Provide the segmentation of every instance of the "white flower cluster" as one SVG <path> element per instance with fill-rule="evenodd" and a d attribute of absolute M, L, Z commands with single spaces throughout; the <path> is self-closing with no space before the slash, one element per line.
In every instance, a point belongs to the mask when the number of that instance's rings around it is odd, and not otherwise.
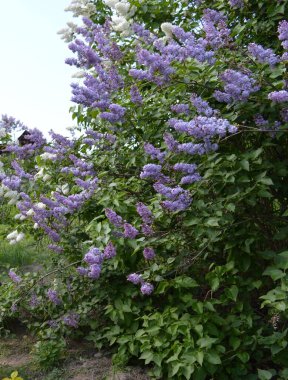
<path fill-rule="evenodd" d="M 64 28 L 58 31 L 57 34 L 61 35 L 61 39 L 68 43 L 72 41 L 75 35 L 75 33 L 77 29 L 78 25 L 72 22 L 67 22 L 67 28 Z"/>
<path fill-rule="evenodd" d="M 15 244 L 19 242 L 24 239 L 25 236 L 24 233 L 20 232 L 19 234 L 18 230 L 16 230 L 7 235 L 7 238 L 9 242 L 10 245 Z"/>
<path fill-rule="evenodd" d="M 7 131 L 4 129 L 6 128 L 0 127 L 0 138 L 5 137 L 7 135 Z"/>
<path fill-rule="evenodd" d="M 65 9 L 65 11 L 69 11 L 73 13 L 73 17 L 77 17 L 82 16 L 88 17 L 88 18 L 95 13 L 96 9 L 95 8 L 95 4 L 90 0 L 72 0 L 71 4 Z"/>
<path fill-rule="evenodd" d="M 40 178 L 45 182 L 51 179 L 51 175 L 47 173 L 45 173 L 45 168 L 43 167 L 34 175 L 34 179 L 40 179 Z"/>
<path fill-rule="evenodd" d="M 67 195 L 69 192 L 69 184 L 67 183 L 61 186 L 62 185 L 59 185 L 57 186 L 56 189 L 57 192 L 62 193 L 65 195 Z"/>
<path fill-rule="evenodd" d="M 12 190 L 7 187 L 8 186 L 2 185 L 0 187 L 0 197 L 9 198 L 11 199 L 8 202 L 9 205 L 13 205 L 16 204 L 19 198 L 19 195 L 17 191 L 16 190 Z"/>
<path fill-rule="evenodd" d="M 127 36 L 130 34 L 130 30 L 131 18 L 134 14 L 136 9 L 136 7 L 131 5 L 127 0 L 104 0 L 104 3 L 113 10 L 112 21 L 112 28 L 116 31 L 121 32 L 122 37 L 123 36 Z"/>

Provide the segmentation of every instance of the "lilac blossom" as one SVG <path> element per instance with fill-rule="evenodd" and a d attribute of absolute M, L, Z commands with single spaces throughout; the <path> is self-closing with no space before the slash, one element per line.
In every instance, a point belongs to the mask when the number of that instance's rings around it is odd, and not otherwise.
<path fill-rule="evenodd" d="M 213 116 L 214 112 L 214 110 L 209 106 L 208 102 L 204 100 L 199 96 L 195 95 L 197 94 L 192 94 L 190 98 L 190 100 L 193 105 L 196 109 L 198 113 L 204 114 L 205 116 L 209 117 Z"/>
<path fill-rule="evenodd" d="M 244 5 L 244 0 L 229 0 L 229 2 L 231 6 L 231 7 L 236 8 L 242 8 Z"/>
<path fill-rule="evenodd" d="M 143 103 L 143 99 L 137 86 L 135 85 L 133 85 L 130 90 L 131 101 L 135 104 L 137 105 L 141 105 Z"/>
<path fill-rule="evenodd" d="M 49 244 L 47 247 L 48 249 L 53 251 L 57 253 L 61 253 L 65 250 L 60 246 L 55 244 Z"/>
<path fill-rule="evenodd" d="M 275 91 L 268 94 L 268 99 L 274 101 L 275 103 L 279 103 L 288 102 L 288 91 L 284 90 L 280 90 L 282 91 Z"/>
<path fill-rule="evenodd" d="M 112 104 L 107 108 L 109 108 L 109 112 L 104 112 L 100 113 L 100 117 L 112 123 L 114 123 L 122 121 L 125 114 L 126 108 L 123 107 L 117 104 Z"/>
<path fill-rule="evenodd" d="M 22 278 L 16 274 L 13 270 L 10 269 L 8 274 L 11 279 L 14 283 L 19 284 L 22 280 Z"/>
<path fill-rule="evenodd" d="M 149 155 L 152 159 L 156 159 L 160 161 L 161 163 L 164 161 L 166 154 L 165 152 L 160 152 L 162 151 L 158 148 L 155 148 L 152 144 L 148 143 L 145 143 L 144 146 L 145 153 Z"/>
<path fill-rule="evenodd" d="M 213 10 L 209 9 L 205 9 L 203 19 L 203 27 L 205 34 L 205 40 L 212 49 L 217 49 L 226 45 L 227 45 L 230 39 L 230 30 L 227 26 L 226 22 L 226 18 L 220 12 Z"/>
<path fill-rule="evenodd" d="M 180 171 L 188 174 L 192 174 L 196 171 L 197 167 L 197 165 L 195 164 L 180 163 L 176 163 L 173 167 L 173 170 L 178 171 Z"/>
<path fill-rule="evenodd" d="M 154 252 L 153 248 L 149 247 L 145 247 L 147 248 L 144 248 L 143 255 L 146 260 L 151 260 L 155 258 L 155 250 Z"/>
<path fill-rule="evenodd" d="M 104 258 L 102 253 L 101 252 L 98 248 L 93 247 L 85 254 L 84 259 L 85 262 L 91 265 L 95 264 L 99 264 L 98 265 L 102 263 Z"/>
<path fill-rule="evenodd" d="M 200 181 L 202 178 L 200 174 L 198 173 L 193 173 L 195 174 L 188 175 L 181 178 L 180 184 L 185 185 Z"/>
<path fill-rule="evenodd" d="M 90 271 L 86 268 L 82 267 L 77 267 L 77 269 L 76 269 L 79 275 L 83 276 L 87 276 L 89 272 Z"/>
<path fill-rule="evenodd" d="M 262 46 L 254 43 L 250 43 L 248 46 L 248 50 L 249 52 L 258 62 L 263 63 L 267 63 L 271 66 L 273 66 L 277 63 L 279 62 L 279 57 L 274 53 L 272 49 L 266 49 Z"/>
<path fill-rule="evenodd" d="M 155 287 L 151 284 L 147 282 L 146 282 L 142 283 L 142 284 L 140 289 L 142 294 L 145 295 L 149 295 L 153 292 L 154 288 Z"/>
<path fill-rule="evenodd" d="M 146 225 L 145 223 L 141 225 L 141 229 L 142 233 L 146 236 L 151 236 L 154 232 L 151 226 L 147 224 Z"/>
<path fill-rule="evenodd" d="M 40 304 L 40 300 L 39 299 L 35 293 L 34 292 L 31 296 L 29 303 L 30 307 L 34 308 L 38 306 Z"/>
<path fill-rule="evenodd" d="M 142 276 L 139 274 L 133 273 L 129 275 L 128 274 L 127 279 L 130 283 L 131 282 L 136 285 L 142 283 L 143 279 L 142 281 Z"/>
<path fill-rule="evenodd" d="M 137 212 L 141 217 L 144 223 L 149 224 L 151 224 L 153 221 L 153 215 L 149 208 L 144 204 L 142 202 L 138 202 L 137 205 Z"/>
<path fill-rule="evenodd" d="M 110 259 L 116 256 L 116 249 L 112 242 L 109 242 L 106 246 L 104 250 L 104 251 L 103 255 L 105 259 Z"/>
<path fill-rule="evenodd" d="M 173 152 L 177 152 L 179 144 L 177 140 L 176 141 L 172 135 L 172 134 L 165 132 L 163 136 L 163 138 L 168 149 L 169 150 Z"/>
<path fill-rule="evenodd" d="M 182 113 L 186 114 L 187 116 L 190 113 L 189 106 L 188 104 L 175 104 L 170 107 L 171 111 L 172 111 L 179 114 Z"/>
<path fill-rule="evenodd" d="M 214 96 L 219 102 L 223 102 L 230 103 L 234 101 L 239 101 L 243 102 L 247 100 L 251 93 L 258 91 L 260 87 L 256 85 L 256 81 L 247 74 L 237 71 L 230 69 L 226 69 L 220 77 L 224 84 L 224 92 L 217 90 L 214 92 Z"/>
<path fill-rule="evenodd" d="M 77 328 L 79 323 L 80 317 L 80 315 L 74 312 L 70 312 L 70 313 L 63 317 L 63 321 L 65 325 L 72 327 Z"/>
<path fill-rule="evenodd" d="M 279 39 L 281 42 L 282 40 L 282 45 L 286 51 L 287 49 L 288 51 L 288 21 L 284 20 L 280 22 L 278 27 Z"/>
<path fill-rule="evenodd" d="M 49 288 L 47 292 L 47 296 L 50 301 L 56 305 L 60 305 L 62 303 L 58 296 L 58 295 L 57 291 L 53 290 L 54 289 Z"/>
<path fill-rule="evenodd" d="M 108 208 L 106 208 L 105 211 L 106 216 L 112 224 L 116 227 L 122 227 L 123 223 L 123 221 L 122 217 L 112 210 Z"/>
<path fill-rule="evenodd" d="M 139 233 L 139 232 L 135 227 L 128 223 L 124 223 L 124 235 L 126 238 L 135 239 L 135 238 Z"/>
<path fill-rule="evenodd" d="M 88 277 L 90 277 L 92 279 L 98 279 L 100 277 L 101 271 L 101 266 L 97 264 L 92 264 L 89 268 Z"/>
<path fill-rule="evenodd" d="M 142 25 L 135 23 L 132 24 L 132 29 L 134 33 L 138 36 L 143 39 L 144 42 L 148 44 L 151 44 L 158 38 L 150 32 L 151 31 L 145 29 Z"/>

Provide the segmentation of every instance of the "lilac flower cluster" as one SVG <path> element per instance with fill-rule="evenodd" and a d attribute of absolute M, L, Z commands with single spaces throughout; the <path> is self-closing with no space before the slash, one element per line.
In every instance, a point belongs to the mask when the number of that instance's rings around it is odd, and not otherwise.
<path fill-rule="evenodd" d="M 52 161 L 61 161 L 65 159 L 66 158 L 66 154 L 74 147 L 74 142 L 69 139 L 69 138 L 56 133 L 55 132 L 51 130 L 49 133 L 52 139 L 52 143 L 43 147 L 44 152 L 47 153 L 47 158 L 48 158 Z"/>
<path fill-rule="evenodd" d="M 52 303 L 56 305 L 60 305 L 62 302 L 59 298 L 57 291 L 50 288 L 49 288 L 46 293 L 48 298 Z"/>
<path fill-rule="evenodd" d="M 19 284 L 22 280 L 22 278 L 16 274 L 13 270 L 10 270 L 8 274 L 11 279 L 14 283 Z"/>
<path fill-rule="evenodd" d="M 196 109 L 198 113 L 203 114 L 208 117 L 209 117 L 213 116 L 214 112 L 214 110 L 209 106 L 208 102 L 204 100 L 200 97 L 195 94 L 192 94 L 190 98 L 190 100 L 192 104 Z"/>
<path fill-rule="evenodd" d="M 154 287 L 151 283 L 145 282 L 143 280 L 141 275 L 134 273 L 131 274 L 127 276 L 127 278 L 128 281 L 133 283 L 135 285 L 141 284 L 140 290 L 143 295 L 149 295 L 153 292 L 154 288 Z"/>
<path fill-rule="evenodd" d="M 27 133 L 26 132 L 25 137 L 26 143 L 23 145 L 19 145 L 15 143 L 7 146 L 5 149 L 5 151 L 13 153 L 20 159 L 28 158 L 29 157 L 38 153 L 39 150 L 43 147 L 46 142 L 46 140 L 43 136 L 42 132 L 39 130 L 35 128 L 36 129 L 26 129 Z"/>
<path fill-rule="evenodd" d="M 164 159 L 165 159 L 166 153 L 161 151 L 159 148 L 155 148 L 152 144 L 148 143 L 145 143 L 144 145 L 144 149 L 146 154 L 150 155 L 151 158 L 157 160 L 161 163 L 163 163 Z"/>
<path fill-rule="evenodd" d="M 77 328 L 79 323 L 80 317 L 80 315 L 74 312 L 70 312 L 69 314 L 65 315 L 62 319 L 64 324 L 70 327 Z"/>
<path fill-rule="evenodd" d="M 211 138 L 215 136 L 223 137 L 228 133 L 226 132 L 232 133 L 236 132 L 237 128 L 231 125 L 227 120 L 219 118 L 214 117 L 197 116 L 192 121 L 186 122 L 180 119 L 169 119 L 168 124 L 178 132 L 186 133 L 191 136 L 198 139 Z"/>
<path fill-rule="evenodd" d="M 172 112 L 179 113 L 177 114 L 183 113 L 187 115 L 190 113 L 189 105 L 187 104 L 174 104 L 176 105 L 172 105 L 170 108 Z"/>
<path fill-rule="evenodd" d="M 142 105 L 143 103 L 143 99 L 137 86 L 135 85 L 133 85 L 130 90 L 131 101 L 135 104 L 138 105 Z"/>
<path fill-rule="evenodd" d="M 95 247 L 91 247 L 87 253 L 85 255 L 83 260 L 87 265 L 88 263 L 88 268 L 83 267 L 79 267 L 77 268 L 77 272 L 82 276 L 86 276 L 92 279 L 98 279 L 100 276 L 102 268 L 102 264 L 104 260 L 108 260 L 113 258 L 116 254 L 116 249 L 113 244 L 112 242 L 109 242 L 104 249 L 104 250 L 103 254 L 99 249 Z"/>
<path fill-rule="evenodd" d="M 137 212 L 142 219 L 143 224 L 142 222 L 141 228 L 142 232 L 145 236 L 149 236 L 153 234 L 153 230 L 151 226 L 153 222 L 154 218 L 152 213 L 150 209 L 144 204 L 142 202 L 138 202 L 136 206 L 136 208 Z"/>
<path fill-rule="evenodd" d="M 288 91 L 284 90 L 280 90 L 282 91 L 275 91 L 268 94 L 268 99 L 274 101 L 275 103 L 279 103 L 288 102 Z"/>
<path fill-rule="evenodd" d="M 229 2 L 231 6 L 231 7 L 236 8 L 242 8 L 244 5 L 244 0 L 229 0 Z"/>
<path fill-rule="evenodd" d="M 231 103 L 234 101 L 246 101 L 251 93 L 258 91 L 260 87 L 256 85 L 256 81 L 247 74 L 237 71 L 231 69 L 227 69 L 220 77 L 224 84 L 224 91 L 215 90 L 214 95 L 215 99 L 220 102 Z"/>
<path fill-rule="evenodd" d="M 173 212 L 185 210 L 191 204 L 192 200 L 190 193 L 179 186 L 178 186 L 174 188 L 168 187 L 158 182 L 157 182 L 153 185 L 156 192 L 157 192 L 167 198 L 168 200 L 162 202 L 162 206 L 168 210 Z"/>
<path fill-rule="evenodd" d="M 280 22 L 278 27 L 279 39 L 281 42 L 282 40 L 282 45 L 285 50 L 288 50 L 288 21 L 284 20 Z"/>
<path fill-rule="evenodd" d="M 205 9 L 203 19 L 203 28 L 206 35 L 205 40 L 210 47 L 215 50 L 228 44 L 230 39 L 230 30 L 227 26 L 225 17 L 219 12 L 214 10 L 209 9 Z"/>
<path fill-rule="evenodd" d="M 274 53 L 272 49 L 266 49 L 262 46 L 254 43 L 250 43 L 248 46 L 248 50 L 249 52 L 258 62 L 263 63 L 267 63 L 271 66 L 275 66 L 275 64 L 279 62 L 279 57 Z"/>
<path fill-rule="evenodd" d="M 143 255 L 146 260 L 152 260 L 156 257 L 154 249 L 150 247 L 146 247 L 145 249 L 144 247 Z"/>
<path fill-rule="evenodd" d="M 5 114 L 1 115 L 0 125 L 0 129 L 4 129 L 6 133 L 10 133 L 14 130 L 19 129 L 26 129 L 25 125 L 20 121 L 15 119 L 14 117 L 9 116 Z"/>

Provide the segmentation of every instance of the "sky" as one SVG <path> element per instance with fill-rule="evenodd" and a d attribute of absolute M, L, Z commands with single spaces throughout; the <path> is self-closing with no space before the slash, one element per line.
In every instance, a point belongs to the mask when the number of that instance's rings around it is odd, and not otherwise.
<path fill-rule="evenodd" d="M 66 44 L 56 32 L 65 27 L 67 22 L 73 20 L 72 14 L 63 10 L 70 4 L 70 0 L 0 0 L 0 114 L 7 114 L 21 120 L 26 125 L 31 128 L 38 128 L 47 136 L 49 129 L 68 135 L 64 128 L 74 125 L 68 109 L 73 105 L 70 101 L 71 95 L 70 83 L 74 80 L 70 77 L 76 70 L 65 64 L 65 58 L 73 56 Z"/>

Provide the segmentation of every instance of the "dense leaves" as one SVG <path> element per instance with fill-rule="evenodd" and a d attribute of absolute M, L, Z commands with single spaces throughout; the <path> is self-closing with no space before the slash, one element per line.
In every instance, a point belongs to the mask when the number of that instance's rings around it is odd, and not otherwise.
<path fill-rule="evenodd" d="M 33 130 L 23 146 L 11 143 L 11 127 L 22 128 L 20 123 L 6 117 L 2 120 L 3 168 L 1 175 L 3 203 L 7 202 L 10 212 L 8 241 L 13 244 L 23 239 L 25 234 L 50 240 L 51 264 L 47 274 L 24 274 L 9 272 L 14 284 L 7 283 L 0 299 L 1 314 L 4 322 L 13 315 L 25 321 L 40 336 L 35 351 L 43 365 L 54 363 L 63 353 L 65 346 L 64 338 L 71 336 L 85 337 L 99 347 L 110 345 L 115 353 L 115 364 L 124 364 L 134 356 L 148 364 L 154 378 L 219 379 L 287 379 L 287 222 L 288 210 L 287 193 L 288 181 L 287 158 L 287 57 L 288 25 L 284 20 L 287 9 L 287 2 L 249 1 L 121 1 L 91 2 L 73 11 L 84 16 L 83 25 L 65 37 L 73 40 L 69 46 L 74 55 L 66 61 L 80 69 L 83 79 L 72 85 L 73 101 L 78 104 L 71 112 L 79 125 L 80 137 L 68 139 L 52 132 L 52 142 L 46 143 L 39 132 Z"/>

